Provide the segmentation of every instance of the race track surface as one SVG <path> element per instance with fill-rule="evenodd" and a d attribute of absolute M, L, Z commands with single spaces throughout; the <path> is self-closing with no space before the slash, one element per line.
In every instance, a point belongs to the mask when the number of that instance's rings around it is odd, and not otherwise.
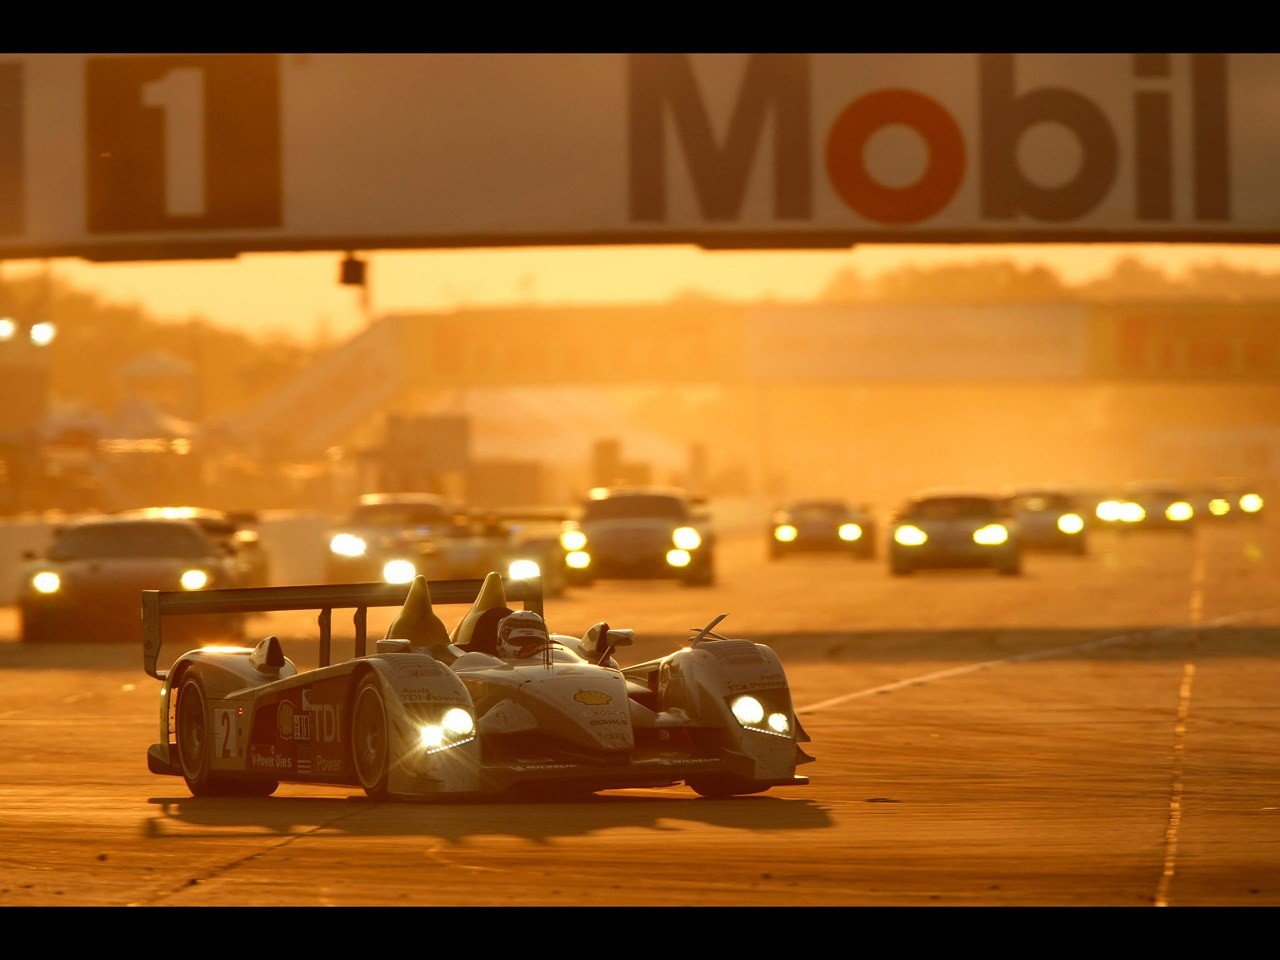
<path fill-rule="evenodd" d="M 1195 536 L 1099 534 L 1089 558 L 1032 555 L 1020 580 L 978 572 L 889 577 L 884 563 L 815 556 L 769 563 L 759 538 L 724 542 L 719 586 L 700 590 L 662 584 L 604 583 L 547 605 L 552 628 L 577 634 L 600 618 L 639 631 L 626 663 L 672 650 L 692 628 L 728 611 L 727 633 L 772 643 L 782 656 L 817 762 L 804 768 L 813 784 L 725 802 L 700 799 L 684 787 L 615 792 L 577 803 L 374 804 L 349 790 L 288 785 L 266 800 L 192 799 L 180 779 L 149 775 L 143 753 L 156 736 L 156 682 L 144 676 L 137 648 L 83 644 L 36 648 L 15 643 L 12 608 L 0 612 L 0 905 L 43 904 L 1278 904 L 1280 895 L 1280 536 L 1265 525 L 1201 529 Z M 307 637 L 310 619 L 294 614 L 261 618 L 252 633 Z M 306 664 L 313 644 L 295 640 L 288 651 Z"/>

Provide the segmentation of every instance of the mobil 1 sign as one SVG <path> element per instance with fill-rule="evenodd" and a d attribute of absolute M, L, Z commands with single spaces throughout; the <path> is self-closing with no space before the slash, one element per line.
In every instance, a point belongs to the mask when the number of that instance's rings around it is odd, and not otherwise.
<path fill-rule="evenodd" d="M 724 54 L 491 55 L 305 54 L 0 54 L 0 257 L 75 255 L 111 259 L 234 255 L 242 251 L 487 245 L 687 242 L 712 246 L 835 246 L 864 241 L 956 242 L 1142 240 L 1273 242 L 1280 236 L 1280 121 L 1269 96 L 1280 84 L 1280 57 L 1266 54 Z"/>

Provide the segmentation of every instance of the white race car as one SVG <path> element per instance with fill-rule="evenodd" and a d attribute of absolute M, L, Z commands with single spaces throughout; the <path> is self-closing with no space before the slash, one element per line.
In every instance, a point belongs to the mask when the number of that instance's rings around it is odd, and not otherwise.
<path fill-rule="evenodd" d="M 498 624 L 513 612 L 509 599 L 541 615 L 541 581 L 507 581 L 492 572 L 483 580 L 311 586 L 208 591 L 198 596 L 178 591 L 144 591 L 144 667 L 161 681 L 160 741 L 147 750 L 152 773 L 183 776 L 194 795 L 269 795 L 280 781 L 359 785 L 372 798 L 420 799 L 494 793 L 525 787 L 570 794 L 617 788 L 661 786 L 684 782 L 704 796 L 725 797 L 809 782 L 795 768 L 812 760 L 797 744 L 809 740 L 795 717 L 785 673 L 774 652 L 764 645 L 714 634 L 721 617 L 697 632 L 686 647 L 664 657 L 620 670 L 611 654 L 632 641 L 632 632 L 597 623 L 582 638 L 552 633 L 535 655 L 514 660 L 498 656 Z M 320 667 L 300 673 L 273 636 L 252 647 L 209 646 L 180 655 L 167 671 L 157 670 L 164 617 L 177 614 L 285 610 L 320 609 Z M 331 664 L 331 610 L 355 608 L 356 657 Z M 372 654 L 366 654 L 365 621 L 368 607 L 403 605 L 399 615 Z M 433 610 L 435 604 L 472 603 L 450 632 Z"/>

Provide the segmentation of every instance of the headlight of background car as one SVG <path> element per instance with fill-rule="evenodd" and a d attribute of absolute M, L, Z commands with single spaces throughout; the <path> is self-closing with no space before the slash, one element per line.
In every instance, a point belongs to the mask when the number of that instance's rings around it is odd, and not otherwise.
<path fill-rule="evenodd" d="M 413 580 L 416 575 L 416 566 L 410 561 L 399 558 L 385 562 L 382 571 L 384 581 L 391 584 L 399 584 L 408 583 Z"/>
<path fill-rule="evenodd" d="M 587 545 L 587 538 L 584 532 L 580 530 L 569 530 L 563 532 L 560 536 L 560 543 L 563 549 L 567 551 L 580 551 Z"/>
<path fill-rule="evenodd" d="M 1247 493 L 1240 497 L 1239 502 L 1240 509 L 1246 513 L 1256 513 L 1260 511 L 1264 505 L 1263 498 L 1259 495 L 1255 493 Z"/>
<path fill-rule="evenodd" d="M 992 546 L 1004 544 L 1009 538 L 1008 530 L 1004 525 L 997 523 L 992 523 L 984 526 L 975 531 L 972 536 L 974 542 L 979 545 Z"/>
<path fill-rule="evenodd" d="M 798 533 L 797 528 L 790 524 L 781 524 L 775 527 L 774 534 L 774 538 L 778 541 L 784 543 L 792 542 L 796 540 Z"/>
<path fill-rule="evenodd" d="M 690 551 L 698 548 L 702 542 L 701 536 L 697 530 L 691 527 L 678 527 L 673 532 L 673 542 L 675 547 L 685 551 Z"/>
<path fill-rule="evenodd" d="M 1082 517 L 1075 513 L 1067 513 L 1060 516 L 1057 521 L 1057 527 L 1062 533 L 1070 535 L 1080 533 L 1084 527 L 1084 522 Z"/>
<path fill-rule="evenodd" d="M 927 542 L 928 536 L 921 528 L 911 524 L 905 524 L 895 528 L 894 541 L 903 546 L 920 546 Z"/>
<path fill-rule="evenodd" d="M 669 566 L 680 568 L 687 567 L 690 563 L 692 558 L 689 552 L 678 548 L 670 549 L 666 554 L 666 561 Z"/>
<path fill-rule="evenodd" d="M 459 707 L 447 709 L 438 723 L 429 723 L 419 726 L 419 742 L 425 753 L 434 753 L 468 742 L 474 738 L 475 726 L 474 719 L 468 711 Z"/>
<path fill-rule="evenodd" d="M 185 571 L 181 574 L 180 583 L 183 589 L 191 591 L 203 589 L 209 582 L 209 576 L 207 572 L 201 569 L 193 568 Z"/>
<path fill-rule="evenodd" d="M 1095 512 L 1097 518 L 1105 522 L 1115 522 L 1121 520 L 1122 505 L 1119 501 L 1113 500 L 1104 500 L 1097 505 Z"/>
<path fill-rule="evenodd" d="M 330 540 L 330 550 L 337 555 L 352 558 L 363 556 L 367 549 L 367 543 L 363 538 L 349 533 L 338 533 Z"/>
<path fill-rule="evenodd" d="M 1211 514 L 1219 517 L 1224 516 L 1230 512 L 1231 507 L 1229 501 L 1223 498 L 1214 498 L 1209 501 L 1208 505 L 1208 509 Z"/>
<path fill-rule="evenodd" d="M 838 535 L 841 540 L 848 542 L 854 542 L 860 539 L 863 533 L 862 527 L 856 523 L 844 523 L 839 526 L 838 531 Z"/>
<path fill-rule="evenodd" d="M 45 594 L 51 594 L 56 592 L 60 589 L 61 583 L 60 576 L 55 572 L 51 571 L 40 571 L 33 576 L 31 582 L 32 586 L 38 593 Z"/>
<path fill-rule="evenodd" d="M 1165 517 L 1171 521 L 1178 522 L 1190 520 L 1194 514 L 1194 510 L 1190 503 L 1183 501 L 1178 501 L 1169 505 L 1165 511 Z"/>
<path fill-rule="evenodd" d="M 1146 517 L 1146 511 L 1139 503 L 1133 502 L 1125 502 L 1118 505 L 1118 519 L 1123 522 L 1130 523 L 1137 523 L 1143 521 Z"/>
<path fill-rule="evenodd" d="M 508 579 L 515 580 L 526 580 L 541 577 L 540 565 L 535 561 L 530 559 L 517 559 L 510 563 L 508 569 Z"/>

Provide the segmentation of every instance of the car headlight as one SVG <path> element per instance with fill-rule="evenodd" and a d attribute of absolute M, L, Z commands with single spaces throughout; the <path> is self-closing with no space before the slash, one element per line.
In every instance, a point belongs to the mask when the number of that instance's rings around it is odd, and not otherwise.
<path fill-rule="evenodd" d="M 774 538 L 778 541 L 784 543 L 789 543 L 795 541 L 798 535 L 797 529 L 794 525 L 788 524 L 780 524 L 774 528 Z"/>
<path fill-rule="evenodd" d="M 567 554 L 565 559 L 566 565 L 572 569 L 579 570 L 585 569 L 590 565 L 591 559 L 590 554 L 581 550 L 577 550 Z"/>
<path fill-rule="evenodd" d="M 976 544 L 987 546 L 1001 545 L 1007 542 L 1009 538 L 1009 531 L 1004 525 L 997 523 L 990 523 L 974 531 L 972 538 Z"/>
<path fill-rule="evenodd" d="M 31 580 L 32 587 L 39 593 L 44 594 L 52 594 L 57 592 L 61 586 L 61 578 L 56 572 L 50 571 L 40 571 L 33 576 Z"/>
<path fill-rule="evenodd" d="M 1120 521 L 1128 523 L 1137 523 L 1143 521 L 1146 517 L 1146 511 L 1139 503 L 1129 501 L 1119 504 L 1118 517 Z"/>
<path fill-rule="evenodd" d="M 900 545 L 909 547 L 920 546 L 927 542 L 928 537 L 924 530 L 912 524 L 905 524 L 896 528 L 894 532 L 894 541 Z"/>
<path fill-rule="evenodd" d="M 744 695 L 735 699 L 731 705 L 731 710 L 736 719 L 744 726 L 760 724 L 764 720 L 765 714 L 764 708 L 760 701 L 754 697 L 748 695 Z"/>
<path fill-rule="evenodd" d="M 1208 506 L 1208 510 L 1212 515 L 1220 517 L 1228 514 L 1231 508 L 1229 501 L 1223 498 L 1214 498 L 1209 501 Z"/>
<path fill-rule="evenodd" d="M 666 561 L 669 566 L 680 568 L 687 567 L 691 561 L 691 555 L 687 550 L 676 548 L 666 552 Z"/>
<path fill-rule="evenodd" d="M 1264 505 L 1263 498 L 1259 495 L 1255 493 L 1247 493 L 1240 497 L 1239 502 L 1240 509 L 1246 513 L 1256 513 L 1260 511 Z"/>
<path fill-rule="evenodd" d="M 352 558 L 359 557 L 365 555 L 367 548 L 367 543 L 363 538 L 349 533 L 338 533 L 330 541 L 330 550 L 337 555 Z"/>
<path fill-rule="evenodd" d="M 474 740 L 475 722 L 471 713 L 463 708 L 455 707 L 447 710 L 438 723 L 427 723 L 419 726 L 419 745 L 427 753 L 434 753 Z"/>
<path fill-rule="evenodd" d="M 189 591 L 193 591 L 202 589 L 208 585 L 210 578 L 208 573 L 201 569 L 193 568 L 185 571 L 181 574 L 180 581 L 182 588 Z"/>
<path fill-rule="evenodd" d="M 1057 521 L 1057 527 L 1062 533 L 1071 535 L 1080 533 L 1084 527 L 1084 522 L 1082 517 L 1075 513 L 1067 513 L 1060 516 Z"/>
<path fill-rule="evenodd" d="M 541 571 L 538 563 L 530 559 L 517 559 L 510 563 L 508 569 L 508 579 L 515 580 L 526 580 L 541 577 Z"/>
<path fill-rule="evenodd" d="M 769 715 L 767 721 L 769 727 L 774 731 L 781 734 L 787 734 L 790 729 L 788 717 L 784 713 L 776 712 Z"/>
<path fill-rule="evenodd" d="M 848 542 L 854 542 L 858 540 L 863 536 L 863 528 L 858 523 L 844 523 L 839 526 L 838 531 L 838 535 L 841 540 Z"/>
<path fill-rule="evenodd" d="M 1115 522 L 1121 520 L 1121 515 L 1123 511 L 1121 502 L 1115 500 L 1105 500 L 1098 504 L 1095 511 L 1097 518 L 1105 522 Z"/>
<path fill-rule="evenodd" d="M 1171 521 L 1178 522 L 1190 520 L 1194 514 L 1194 510 L 1190 503 L 1183 501 L 1178 501 L 1169 505 L 1165 511 L 1165 517 Z"/>
<path fill-rule="evenodd" d="M 673 532 L 673 542 L 676 548 L 686 551 L 690 551 L 698 548 L 702 542 L 701 536 L 697 530 L 691 527 L 678 527 Z"/>
<path fill-rule="evenodd" d="M 587 545 L 587 537 L 583 531 L 577 529 L 564 531 L 560 536 L 560 543 L 563 549 L 567 551 L 580 551 Z"/>
<path fill-rule="evenodd" d="M 382 573 L 384 581 L 391 584 L 401 584 L 408 583 L 413 580 L 417 573 L 415 565 L 411 561 L 400 559 L 386 561 L 382 569 Z"/>

